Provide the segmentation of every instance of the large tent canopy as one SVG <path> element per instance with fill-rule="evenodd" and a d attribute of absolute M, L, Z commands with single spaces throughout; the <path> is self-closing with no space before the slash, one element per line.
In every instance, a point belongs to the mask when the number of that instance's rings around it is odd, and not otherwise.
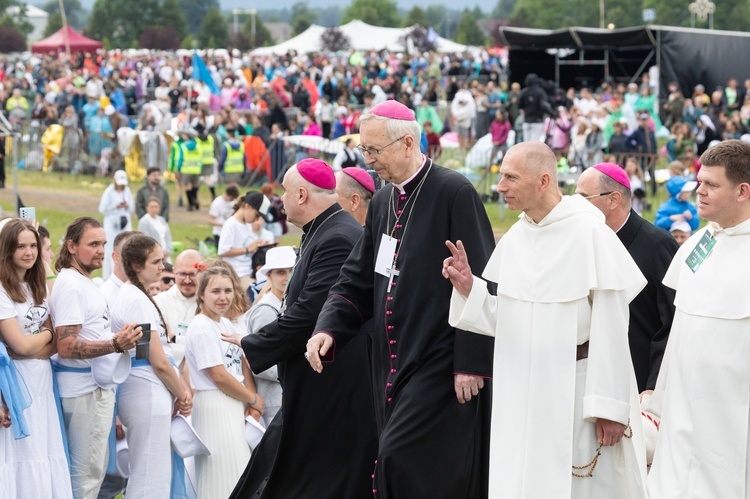
<path fill-rule="evenodd" d="M 88 38 L 79 33 L 69 26 L 64 26 L 51 36 L 32 45 L 32 52 L 45 54 L 51 52 L 64 52 L 66 49 L 66 37 L 71 52 L 75 53 L 84 52 L 92 52 L 103 47 L 101 42 Z"/>
<path fill-rule="evenodd" d="M 750 53 L 750 34 L 741 32 L 681 28 L 666 26 L 651 25 L 647 26 L 609 30 L 578 27 L 556 30 L 547 30 L 505 27 L 501 28 L 501 35 L 510 48 L 509 61 L 512 80 L 522 82 L 526 75 L 533 72 L 545 79 L 555 81 L 560 88 L 594 86 L 607 77 L 619 81 L 633 82 L 652 66 L 657 66 L 659 74 L 660 95 L 666 96 L 668 83 L 676 80 L 684 94 L 690 95 L 695 85 L 703 84 L 709 93 L 716 87 L 725 85 L 730 78 L 745 79 L 750 72 L 750 58 L 741 55 Z"/>
<path fill-rule="evenodd" d="M 358 51 L 375 50 L 406 51 L 402 42 L 402 38 L 410 32 L 411 28 L 392 28 L 373 26 L 358 20 L 354 20 L 338 28 L 350 39 L 352 49 Z M 292 50 L 301 53 L 318 52 L 322 50 L 321 37 L 326 27 L 313 24 L 306 30 L 295 37 L 274 46 L 258 48 L 251 53 L 255 55 L 282 55 Z M 439 36 L 436 43 L 437 50 L 444 53 L 461 52 L 465 51 L 468 47 L 443 38 Z"/>

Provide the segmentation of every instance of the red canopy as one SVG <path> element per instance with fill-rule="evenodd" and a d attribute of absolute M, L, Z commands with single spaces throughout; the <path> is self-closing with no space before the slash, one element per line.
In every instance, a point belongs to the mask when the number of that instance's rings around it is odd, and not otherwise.
<path fill-rule="evenodd" d="M 63 52 L 66 50 L 66 35 L 69 43 L 71 53 L 88 52 L 92 52 L 103 47 L 103 43 L 88 38 L 79 33 L 69 26 L 65 26 L 49 37 L 38 42 L 32 45 L 32 52 L 36 53 Z"/>

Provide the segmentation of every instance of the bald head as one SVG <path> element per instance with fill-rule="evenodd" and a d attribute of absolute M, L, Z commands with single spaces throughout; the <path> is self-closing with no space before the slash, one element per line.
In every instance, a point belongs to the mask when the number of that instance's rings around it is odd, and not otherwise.
<path fill-rule="evenodd" d="M 174 264 L 175 282 L 178 289 L 182 295 L 189 298 L 195 296 L 198 286 L 198 270 L 195 265 L 203 262 L 203 256 L 197 251 L 193 249 L 187 249 L 177 256 Z"/>
<path fill-rule="evenodd" d="M 626 221 L 631 209 L 632 199 L 632 194 L 630 189 L 615 180 L 611 177 L 594 168 L 589 168 L 580 175 L 576 188 L 576 193 L 585 197 L 604 214 L 607 225 L 616 232 Z"/>
<path fill-rule="evenodd" d="M 284 191 L 282 198 L 288 221 L 298 227 L 302 227 L 318 215 L 337 202 L 336 189 L 323 189 L 304 179 L 295 165 L 286 172 L 282 184 Z"/>
<path fill-rule="evenodd" d="M 498 185 L 498 192 L 504 195 L 506 202 L 511 210 L 522 211 L 535 222 L 539 222 L 562 200 L 557 181 L 556 159 L 551 149 L 542 142 L 523 142 L 510 148 L 503 159 L 501 167 L 501 179 Z"/>
<path fill-rule="evenodd" d="M 556 184 L 557 180 L 557 160 L 554 153 L 551 148 L 544 143 L 539 141 L 529 141 L 516 144 L 507 151 L 505 158 L 512 157 L 516 155 L 523 158 L 523 166 L 530 174 L 541 175 L 547 173 Z"/>

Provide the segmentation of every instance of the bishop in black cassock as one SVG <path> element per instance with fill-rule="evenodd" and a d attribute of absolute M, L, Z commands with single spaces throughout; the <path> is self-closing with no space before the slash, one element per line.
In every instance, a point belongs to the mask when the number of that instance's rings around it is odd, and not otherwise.
<path fill-rule="evenodd" d="M 675 312 L 675 291 L 661 283 L 679 246 L 670 233 L 651 224 L 632 210 L 629 179 L 620 166 L 603 162 L 584 172 L 579 179 L 577 192 L 588 196 L 590 201 L 604 213 L 607 225 L 614 231 L 647 280 L 647 286 L 629 303 L 630 319 L 628 331 L 630 349 L 639 392 L 654 390 Z"/>
<path fill-rule="evenodd" d="M 311 370 L 304 356 L 305 346 L 330 288 L 335 282 L 341 268 L 362 232 L 362 227 L 335 202 L 336 196 L 329 183 L 335 182 L 331 168 L 319 160 L 303 160 L 287 172 L 284 181 L 287 218 L 293 223 L 306 219 L 299 206 L 292 206 L 292 198 L 298 194 L 297 186 L 288 184 L 289 177 L 299 177 L 309 196 L 328 196 L 328 207 L 304 224 L 299 256 L 288 285 L 281 316 L 255 334 L 246 336 L 240 341 L 253 371 L 259 373 L 276 364 L 283 390 L 282 408 L 269 426 L 231 497 L 236 498 L 258 497 L 272 499 L 355 499 L 372 497 L 370 478 L 377 443 L 367 357 L 367 336 L 352 330 L 353 340 L 337 354 L 336 366 L 320 376 Z M 315 186 L 329 191 L 321 194 Z"/>
<path fill-rule="evenodd" d="M 371 481 L 375 498 L 481 498 L 487 496 L 490 401 L 491 389 L 474 390 L 469 402 L 459 403 L 454 385 L 460 375 L 490 378 L 492 371 L 492 339 L 454 329 L 447 322 L 452 285 L 441 276 L 442 262 L 449 254 L 444 241 L 472 241 L 469 262 L 483 268 L 495 245 L 486 211 L 473 187 L 462 175 L 433 163 L 418 152 L 419 136 L 406 125 L 404 134 L 388 134 L 385 121 L 392 118 L 410 123 L 414 116 L 403 106 L 389 101 L 373 108 L 361 124 L 361 140 L 369 146 L 364 151 L 366 160 L 382 178 L 395 182 L 377 193 L 370 204 L 364 234 L 346 262 L 314 329 L 330 336 L 336 341 L 323 360 L 334 359 L 321 370 L 323 374 L 338 362 L 340 350 L 367 319 L 374 318 L 372 337 L 372 379 L 380 446 Z M 383 239 L 391 236 L 398 241 L 393 252 L 381 256 L 387 264 L 380 269 L 376 264 Z M 312 346 L 317 334 L 308 342 L 308 354 L 316 360 L 318 350 Z"/>

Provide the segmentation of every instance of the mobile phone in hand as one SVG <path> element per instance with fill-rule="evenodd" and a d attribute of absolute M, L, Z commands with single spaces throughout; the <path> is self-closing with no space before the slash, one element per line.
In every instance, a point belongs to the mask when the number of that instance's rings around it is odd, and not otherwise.
<path fill-rule="evenodd" d="M 140 327 L 142 330 L 142 336 L 136 342 L 136 350 L 135 359 L 149 359 L 149 348 L 151 333 L 151 323 L 146 323 L 144 324 L 139 324 L 135 327 Z"/>

